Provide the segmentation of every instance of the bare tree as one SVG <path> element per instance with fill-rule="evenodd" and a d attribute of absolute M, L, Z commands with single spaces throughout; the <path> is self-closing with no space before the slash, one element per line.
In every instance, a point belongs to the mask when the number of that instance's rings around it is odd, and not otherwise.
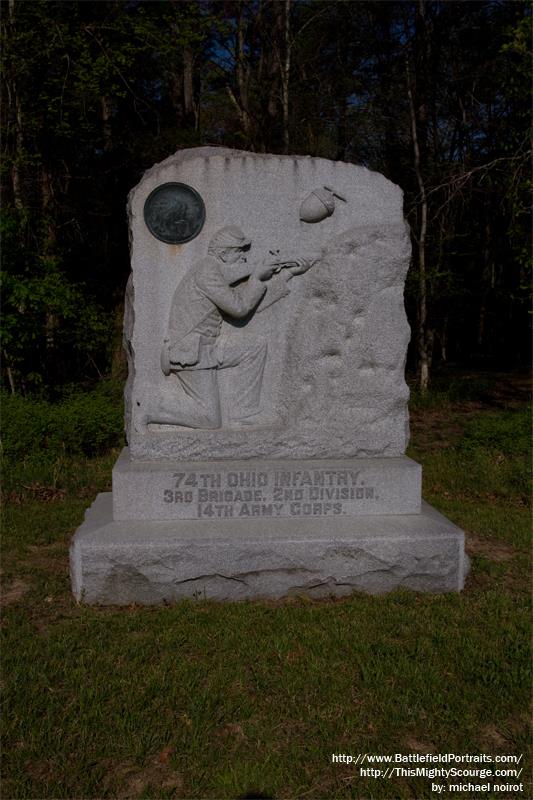
<path fill-rule="evenodd" d="M 417 244 L 418 276 L 418 312 L 417 337 L 419 368 L 419 384 L 422 394 L 427 391 L 429 383 L 429 369 L 427 323 L 427 285 L 426 262 L 426 247 L 428 208 L 427 192 L 422 172 L 416 110 L 414 101 L 412 84 L 413 80 L 408 56 L 407 55 L 406 70 L 407 91 L 409 100 L 411 131 L 414 159 L 414 167 L 420 195 L 420 213 L 419 226 L 415 236 Z"/>

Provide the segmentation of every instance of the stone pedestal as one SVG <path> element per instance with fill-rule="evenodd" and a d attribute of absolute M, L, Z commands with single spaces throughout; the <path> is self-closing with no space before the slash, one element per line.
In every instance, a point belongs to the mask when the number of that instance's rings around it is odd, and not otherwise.
<path fill-rule="evenodd" d="M 100 494 L 74 537 L 71 550 L 71 569 L 74 595 L 81 601 L 102 604 L 161 604 L 187 597 L 226 600 L 273 598 L 302 594 L 313 597 L 340 596 L 356 590 L 379 594 L 400 587 L 437 592 L 462 590 L 467 566 L 464 553 L 464 533 L 420 499 L 421 466 L 406 457 L 387 459 L 215 462 L 134 462 L 125 448 L 113 471 L 113 493 Z"/>
<path fill-rule="evenodd" d="M 357 590 L 377 594 L 400 588 L 436 592 L 461 591 L 467 569 L 463 532 L 424 502 L 420 514 L 355 516 L 231 519 L 184 519 L 168 521 L 117 521 L 113 519 L 111 493 L 100 494 L 87 512 L 85 521 L 75 535 L 71 550 L 71 571 L 74 594 L 79 601 L 95 604 L 158 604 L 186 598 L 219 600 L 274 599 L 292 595 L 316 597 L 343 596 Z"/>

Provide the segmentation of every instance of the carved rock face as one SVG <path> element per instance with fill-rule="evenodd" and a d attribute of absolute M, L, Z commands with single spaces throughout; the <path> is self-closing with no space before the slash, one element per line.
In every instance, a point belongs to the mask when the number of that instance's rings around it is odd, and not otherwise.
<path fill-rule="evenodd" d="M 149 171 L 131 194 L 129 203 L 132 249 L 132 273 L 124 332 L 131 374 L 126 389 L 127 434 L 133 459 L 169 458 L 314 458 L 397 455 L 404 453 L 408 434 L 407 400 L 404 367 L 409 331 L 403 305 L 403 285 L 410 258 L 410 243 L 403 217 L 401 191 L 379 174 L 351 164 L 306 157 L 260 155 L 221 148 L 199 148 L 181 151 Z M 142 218 L 145 200 L 159 185 L 173 182 L 189 186 L 199 194 L 206 208 L 205 224 L 195 239 L 180 245 L 167 244 L 153 237 Z M 216 264 L 206 263 L 209 243 L 216 232 L 227 226 L 237 226 L 252 242 L 239 283 L 221 285 Z M 246 274 L 260 269 L 263 262 L 282 264 L 257 290 Z M 171 323 L 173 318 L 188 318 L 192 334 Z M 161 351 L 164 338 L 169 338 L 169 354 L 162 371 Z M 177 352 L 187 368 L 172 368 Z M 247 407 L 248 418 L 239 418 L 238 407 Z M 221 296 L 229 290 L 229 306 Z M 183 415 L 188 402 L 192 416 Z"/>

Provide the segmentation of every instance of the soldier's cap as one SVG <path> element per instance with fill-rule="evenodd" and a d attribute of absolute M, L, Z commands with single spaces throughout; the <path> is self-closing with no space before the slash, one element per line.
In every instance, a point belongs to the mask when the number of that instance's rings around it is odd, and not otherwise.
<path fill-rule="evenodd" d="M 242 249 L 249 248 L 251 244 L 251 240 L 247 238 L 239 227 L 235 226 L 225 226 L 216 232 L 211 239 L 210 243 L 210 247 L 221 248 L 237 248 Z"/>

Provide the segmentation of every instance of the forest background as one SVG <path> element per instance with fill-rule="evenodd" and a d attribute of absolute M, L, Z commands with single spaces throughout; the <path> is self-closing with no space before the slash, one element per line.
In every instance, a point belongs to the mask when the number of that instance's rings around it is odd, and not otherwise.
<path fill-rule="evenodd" d="M 2 224 L 3 313 L 2 382 L 7 394 L 59 401 L 79 386 L 89 389 L 109 375 L 123 377 L 121 346 L 122 297 L 129 271 L 126 196 L 147 168 L 181 148 L 209 144 L 262 152 L 306 154 L 362 164 L 385 175 L 403 189 L 413 244 L 413 259 L 406 289 L 406 304 L 413 334 L 408 360 L 424 391 L 434 365 L 451 361 L 509 369 L 529 361 L 530 241 L 530 4 L 506 0 L 350 2 L 303 0 L 65 2 L 8 0 L 2 3 Z"/>
<path fill-rule="evenodd" d="M 311 0 L 63 2 L 0 0 L 2 49 L 2 260 L 3 278 L 2 419 L 3 474 L 2 623 L 4 675 L 3 794 L 12 798 L 199 797 L 410 798 L 426 796 L 430 784 L 421 776 L 382 781 L 359 775 L 351 764 L 331 764 L 331 753 L 511 753 L 522 759 L 518 779 L 527 787 L 498 797 L 526 796 L 531 785 L 531 513 L 530 381 L 524 370 L 530 359 L 530 123 L 531 5 L 510 0 L 346 2 Z M 357 595 L 337 601 L 291 598 L 279 603 L 216 604 L 199 598 L 170 607 L 94 608 L 75 603 L 69 583 L 69 540 L 96 494 L 111 490 L 111 471 L 123 444 L 121 393 L 126 370 L 121 343 L 123 293 L 129 272 L 126 196 L 147 169 L 178 149 L 197 145 L 221 145 L 262 152 L 307 154 L 359 163 L 381 172 L 403 188 L 414 251 L 404 297 L 413 334 L 408 357 L 409 381 L 430 392 L 413 391 L 410 404 L 411 443 L 407 454 L 423 465 L 423 498 L 464 530 L 471 568 L 464 592 L 439 595 L 401 591 L 380 598 Z"/>

